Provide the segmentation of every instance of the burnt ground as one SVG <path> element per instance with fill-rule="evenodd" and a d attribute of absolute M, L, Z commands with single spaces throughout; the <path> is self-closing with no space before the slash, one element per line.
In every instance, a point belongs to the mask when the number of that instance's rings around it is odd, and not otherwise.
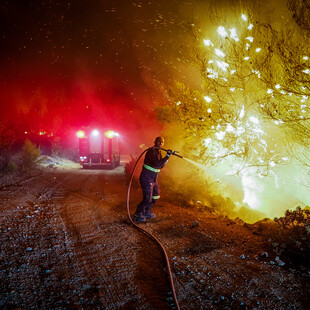
<path fill-rule="evenodd" d="M 111 170 L 84 170 L 75 165 L 67 167 L 51 165 L 26 175 L 2 176 L 0 182 L 0 309 L 171 309 L 171 294 L 162 254 L 154 243 L 130 224 L 127 218 L 126 203 L 128 179 L 124 173 L 124 166 Z M 244 224 L 184 206 L 172 204 L 166 197 L 162 188 L 162 199 L 154 209 L 157 218 L 141 225 L 159 239 L 167 251 L 174 280 L 180 309 L 309 309 L 309 275 L 278 263 L 271 249 L 266 246 L 260 236 L 256 235 Z M 132 186 L 130 207 L 133 214 L 141 195 L 139 186 Z"/>

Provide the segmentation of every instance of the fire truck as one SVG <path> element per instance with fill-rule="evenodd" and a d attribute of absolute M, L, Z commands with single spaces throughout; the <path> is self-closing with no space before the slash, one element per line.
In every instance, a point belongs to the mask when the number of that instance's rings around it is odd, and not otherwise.
<path fill-rule="evenodd" d="M 85 130 L 80 130 L 76 133 L 79 140 L 79 161 L 83 168 L 103 168 L 105 167 L 113 169 L 120 165 L 120 156 L 118 140 L 119 134 L 111 130 L 106 131 L 97 129 Z"/>

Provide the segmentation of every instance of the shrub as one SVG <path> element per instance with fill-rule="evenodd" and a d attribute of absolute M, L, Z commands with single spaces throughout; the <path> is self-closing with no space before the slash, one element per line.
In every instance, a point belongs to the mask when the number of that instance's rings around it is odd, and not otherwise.
<path fill-rule="evenodd" d="M 274 219 L 278 224 L 284 228 L 288 228 L 301 227 L 310 226 L 310 209 L 308 208 L 302 209 L 299 205 L 294 211 L 286 210 L 285 215 L 284 217 L 276 218 Z"/>
<path fill-rule="evenodd" d="M 269 244 L 271 244 L 275 252 L 286 262 L 288 266 L 299 267 L 310 267 L 310 212 L 309 207 L 302 209 L 298 206 L 294 211 L 287 210 L 284 217 L 276 218 L 272 221 L 261 221 L 258 226 L 257 233 L 258 234 L 263 236 Z"/>
<path fill-rule="evenodd" d="M 25 171 L 29 170 L 35 167 L 37 163 L 40 156 L 40 149 L 34 144 L 30 141 L 30 140 L 26 139 L 20 155 L 22 169 Z"/>
<path fill-rule="evenodd" d="M 7 154 L 10 150 L 15 141 L 16 141 L 16 137 L 14 132 L 1 123 L 0 124 L 0 155 L 2 155 Z"/>
<path fill-rule="evenodd" d="M 13 173 L 17 171 L 18 170 L 18 166 L 17 165 L 14 161 L 10 160 L 9 160 L 7 164 L 5 172 L 6 171 L 8 173 Z"/>
<path fill-rule="evenodd" d="M 61 155 L 63 150 L 62 149 L 61 145 L 60 144 L 60 139 L 59 137 L 55 137 L 53 141 L 51 146 L 52 156 L 59 156 Z"/>
<path fill-rule="evenodd" d="M 5 172 L 7 166 L 8 160 L 8 156 L 2 155 L 0 153 L 0 172 Z"/>
<path fill-rule="evenodd" d="M 17 169 L 17 164 L 12 160 L 10 155 L 6 154 L 4 155 L 0 155 L 0 172 L 3 173 L 12 173 L 16 171 Z"/>

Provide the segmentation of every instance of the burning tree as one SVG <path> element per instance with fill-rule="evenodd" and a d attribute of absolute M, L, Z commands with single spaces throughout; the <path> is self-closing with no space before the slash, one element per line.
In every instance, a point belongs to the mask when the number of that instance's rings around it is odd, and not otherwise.
<path fill-rule="evenodd" d="M 227 28 L 218 25 L 211 40 L 200 28 L 192 24 L 190 31 L 192 42 L 190 46 L 192 51 L 187 54 L 188 60 L 199 69 L 201 80 L 201 88 L 196 90 L 179 83 L 169 92 L 170 100 L 169 112 L 164 115 L 174 115 L 174 119 L 182 123 L 185 129 L 187 144 L 191 146 L 199 140 L 201 145 L 197 156 L 218 161 L 229 156 L 240 157 L 248 165 L 265 166 L 271 168 L 274 164 L 287 161 L 282 149 L 293 141 L 287 136 L 294 135 L 293 140 L 303 146 L 308 146 L 310 134 L 309 122 L 310 112 L 308 104 L 309 95 L 310 67 L 307 42 L 303 41 L 293 42 L 290 37 L 296 37 L 292 30 L 287 33 L 276 31 L 269 25 L 249 21 L 245 14 L 241 14 L 239 28 Z"/>
<path fill-rule="evenodd" d="M 309 83 L 310 79 L 309 42 L 307 36 L 293 27 L 286 26 L 285 31 L 277 30 L 268 24 L 260 22 L 240 12 L 239 19 L 234 21 L 234 27 L 228 23 L 224 25 L 219 24 L 206 30 L 192 21 L 187 30 L 189 42 L 183 50 L 183 60 L 196 68 L 200 86 L 177 82 L 169 92 L 169 104 L 161 108 L 159 113 L 162 120 L 178 124 L 183 134 L 184 142 L 183 153 L 209 165 L 225 164 L 227 168 L 226 174 L 241 175 L 243 184 L 252 184 L 251 175 L 262 177 L 272 174 L 277 180 L 276 170 L 279 165 L 289 164 L 295 155 L 306 163 L 310 134 Z"/>

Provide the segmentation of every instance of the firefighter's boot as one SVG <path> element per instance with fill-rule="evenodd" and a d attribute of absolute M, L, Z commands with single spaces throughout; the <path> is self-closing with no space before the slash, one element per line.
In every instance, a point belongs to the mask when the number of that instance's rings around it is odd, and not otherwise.
<path fill-rule="evenodd" d="M 137 209 L 135 213 L 133 218 L 133 222 L 136 223 L 145 222 L 146 220 L 145 216 L 143 215 L 144 211 L 144 208 L 142 204 L 141 206 L 141 202 L 137 207 Z"/>
<path fill-rule="evenodd" d="M 146 220 L 146 218 L 141 214 L 139 215 L 135 214 L 133 218 L 133 222 L 135 223 L 139 223 L 147 221 Z"/>
<path fill-rule="evenodd" d="M 147 219 L 152 219 L 156 217 L 156 215 L 151 212 L 152 206 L 152 204 L 151 204 L 147 206 L 144 211 L 143 216 Z"/>

